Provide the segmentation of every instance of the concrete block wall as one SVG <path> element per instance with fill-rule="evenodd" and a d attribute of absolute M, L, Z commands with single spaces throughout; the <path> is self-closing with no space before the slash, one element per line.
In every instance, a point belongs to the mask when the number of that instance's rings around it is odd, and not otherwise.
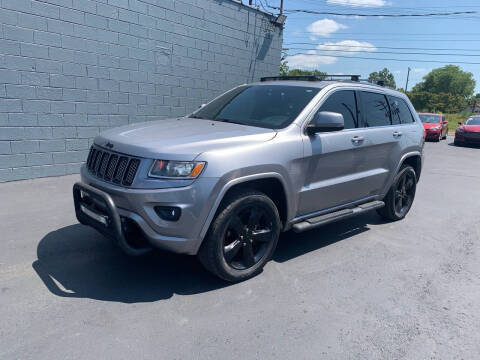
<path fill-rule="evenodd" d="M 0 0 L 0 182 L 76 173 L 86 157 L 93 138 L 104 128 L 186 114 L 220 93 L 236 85 L 257 80 L 262 76 L 277 75 L 281 58 L 282 30 L 271 23 L 272 16 L 230 0 Z"/>

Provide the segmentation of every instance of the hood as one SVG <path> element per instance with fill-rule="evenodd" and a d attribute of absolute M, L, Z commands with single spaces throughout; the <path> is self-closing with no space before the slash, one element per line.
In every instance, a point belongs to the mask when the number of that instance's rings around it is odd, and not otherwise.
<path fill-rule="evenodd" d="M 430 129 L 434 127 L 440 126 L 441 128 L 442 124 L 440 123 L 422 123 L 425 129 Z"/>
<path fill-rule="evenodd" d="M 464 131 L 469 132 L 480 132 L 480 125 L 464 125 L 460 126 Z"/>
<path fill-rule="evenodd" d="M 222 122 L 188 118 L 176 118 L 133 124 L 107 130 L 95 138 L 95 144 L 104 147 L 109 143 L 114 146 L 109 147 L 113 151 L 146 158 L 163 158 L 169 160 L 192 160 L 202 152 L 236 146 L 268 141 L 276 135 L 275 130 Z"/>

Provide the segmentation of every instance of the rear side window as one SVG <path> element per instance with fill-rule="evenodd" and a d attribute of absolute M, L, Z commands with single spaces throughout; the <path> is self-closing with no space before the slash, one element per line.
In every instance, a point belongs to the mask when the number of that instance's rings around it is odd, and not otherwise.
<path fill-rule="evenodd" d="M 341 90 L 343 91 L 338 91 L 329 96 L 319 109 L 319 112 L 324 111 L 334 112 L 342 114 L 344 118 L 345 124 L 344 129 L 356 128 L 357 119 L 357 109 L 356 105 L 355 92 L 350 90 Z"/>
<path fill-rule="evenodd" d="M 400 98 L 392 96 L 388 96 L 388 100 L 390 105 L 392 121 L 392 124 L 402 124 L 411 123 L 415 121 L 412 115 L 408 106 L 404 100 Z"/>
<path fill-rule="evenodd" d="M 389 105 L 386 98 L 383 94 L 361 91 L 360 96 L 361 101 L 363 110 L 363 122 L 362 126 L 365 127 L 385 126 L 391 124 L 390 115 L 390 110 Z"/>

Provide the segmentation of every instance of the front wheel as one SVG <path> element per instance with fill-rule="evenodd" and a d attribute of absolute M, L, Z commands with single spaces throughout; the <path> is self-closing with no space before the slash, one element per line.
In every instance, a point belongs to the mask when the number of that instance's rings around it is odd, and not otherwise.
<path fill-rule="evenodd" d="M 263 193 L 253 190 L 244 190 L 226 198 L 211 225 L 198 254 L 199 259 L 206 269 L 222 279 L 233 282 L 243 281 L 258 274 L 274 252 L 277 244 L 281 228 L 281 223 L 278 211 L 273 201 Z"/>
<path fill-rule="evenodd" d="M 381 216 L 388 220 L 396 221 L 404 218 L 409 211 L 413 203 L 416 190 L 416 174 L 414 168 L 408 165 L 403 165 L 396 176 L 392 185 L 384 200 L 386 206 L 376 211 L 381 215 Z"/>

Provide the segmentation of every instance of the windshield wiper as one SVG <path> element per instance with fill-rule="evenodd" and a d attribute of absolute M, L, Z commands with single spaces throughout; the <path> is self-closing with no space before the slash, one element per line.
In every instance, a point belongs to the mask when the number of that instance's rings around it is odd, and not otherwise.
<path fill-rule="evenodd" d="M 217 119 L 213 119 L 216 121 L 230 123 L 236 124 L 245 125 L 244 123 L 228 119 L 222 118 L 215 118 Z"/>
<path fill-rule="evenodd" d="M 203 119 L 207 119 L 201 116 L 195 115 L 191 115 L 187 117 L 190 117 L 188 118 Z"/>

